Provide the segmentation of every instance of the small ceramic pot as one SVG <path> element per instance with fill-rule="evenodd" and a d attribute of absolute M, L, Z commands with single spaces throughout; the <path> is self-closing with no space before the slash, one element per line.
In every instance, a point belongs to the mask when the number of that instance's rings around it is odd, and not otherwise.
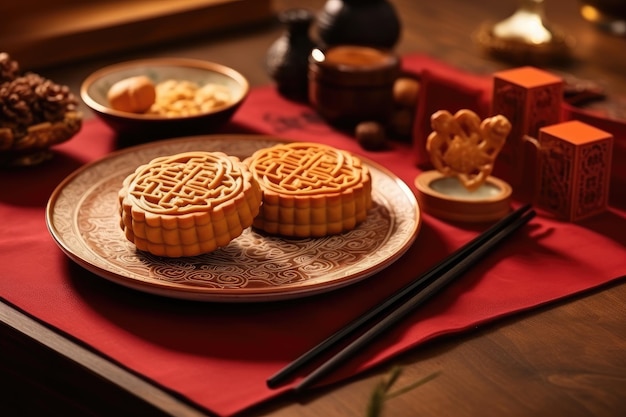
<path fill-rule="evenodd" d="M 400 59 L 390 52 L 374 48 L 354 45 L 340 45 L 324 50 L 314 48 L 309 59 L 309 100 L 318 113 L 330 123 L 344 125 L 354 125 L 364 121 L 374 121 L 387 122 L 393 109 L 393 85 L 400 72 Z"/>
<path fill-rule="evenodd" d="M 315 46 L 309 35 L 309 30 L 315 15 L 307 9 L 289 9 L 279 14 L 279 20 L 285 27 L 284 33 L 272 43 L 266 54 L 266 67 L 269 75 L 275 80 L 278 92 L 285 97 L 298 101 L 308 101 L 308 82 L 307 77 L 308 57 Z"/>
<path fill-rule="evenodd" d="M 370 46 L 379 48 L 392 49 L 399 40 L 401 33 L 401 22 L 396 10 L 392 3 L 387 0 L 327 0 L 322 9 L 317 16 L 316 25 L 318 36 L 318 45 L 327 47 L 346 44 Z"/>

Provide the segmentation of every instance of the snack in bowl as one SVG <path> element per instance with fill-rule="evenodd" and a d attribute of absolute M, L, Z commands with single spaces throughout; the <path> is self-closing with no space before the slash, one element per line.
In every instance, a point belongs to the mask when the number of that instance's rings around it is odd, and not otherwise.
<path fill-rule="evenodd" d="M 230 91 L 227 87 L 213 83 L 208 83 L 201 86 L 191 81 L 170 79 L 159 83 L 155 86 L 156 96 L 154 101 L 147 114 L 154 114 L 172 117 L 197 115 L 203 113 L 228 105 L 231 99 L 231 95 Z"/>
<path fill-rule="evenodd" d="M 263 203 L 259 214 L 254 220 L 253 227 L 268 233 L 290 237 L 320 237 L 350 231 L 366 219 L 368 210 L 372 207 L 372 182 L 370 172 L 360 159 L 348 152 L 317 143 L 296 142 L 276 145 L 268 148 L 260 149 L 244 160 L 249 167 L 254 179 L 259 183 L 263 194 Z"/>
<path fill-rule="evenodd" d="M 128 240 L 134 243 L 137 249 L 159 256 L 172 257 L 193 256 L 210 252 L 227 245 L 253 223 L 253 218 L 258 214 L 261 203 L 261 189 L 246 166 L 236 157 L 220 152 L 195 151 L 155 158 L 146 164 L 140 166 L 124 180 L 118 195 L 121 219 L 120 224 Z"/>
<path fill-rule="evenodd" d="M 147 141 L 165 138 L 205 134 L 212 133 L 228 122 L 248 96 L 250 86 L 246 77 L 233 68 L 218 63 L 195 59 L 165 57 L 128 61 L 110 65 L 95 71 L 86 77 L 81 85 L 80 96 L 87 107 L 118 134 L 136 141 Z M 141 89 L 135 90 L 149 93 L 152 89 L 146 79 L 154 86 L 154 99 L 139 106 L 131 106 L 121 107 L 115 98 L 124 97 L 134 88 L 138 87 L 137 80 L 141 81 Z M 121 94 L 115 92 L 117 83 L 121 83 Z M 115 93 L 111 101 L 111 93 Z"/>
<path fill-rule="evenodd" d="M 193 116 L 208 112 L 228 105 L 231 99 L 230 91 L 227 87 L 213 83 L 208 83 L 202 86 L 192 81 L 184 80 L 169 79 L 155 84 L 147 76 L 141 75 L 123 79 L 112 85 L 107 94 L 109 103 L 112 108 L 120 111 L 141 114 L 150 114 L 168 117 Z"/>
<path fill-rule="evenodd" d="M 155 102 L 156 98 L 156 88 L 153 82 L 145 75 L 141 75 L 123 79 L 112 85 L 107 94 L 107 97 L 112 108 L 121 111 L 135 113 L 144 113 L 148 111 Z"/>

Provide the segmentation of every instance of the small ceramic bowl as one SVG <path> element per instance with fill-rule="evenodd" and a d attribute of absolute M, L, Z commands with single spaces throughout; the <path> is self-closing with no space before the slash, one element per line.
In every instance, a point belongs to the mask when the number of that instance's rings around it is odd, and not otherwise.
<path fill-rule="evenodd" d="M 108 125 L 120 135 L 136 135 L 146 139 L 183 136 L 212 133 L 227 123 L 249 94 L 249 83 L 243 75 L 232 68 L 216 63 L 201 60 L 181 58 L 155 58 L 130 61 L 116 64 L 102 68 L 89 75 L 81 84 L 80 95 L 85 104 Z M 116 82 L 140 75 L 147 76 L 155 85 L 170 80 L 193 82 L 200 87 L 210 84 L 227 87 L 230 98 L 225 104 L 194 115 L 177 116 L 119 111 L 110 106 L 107 93 Z"/>

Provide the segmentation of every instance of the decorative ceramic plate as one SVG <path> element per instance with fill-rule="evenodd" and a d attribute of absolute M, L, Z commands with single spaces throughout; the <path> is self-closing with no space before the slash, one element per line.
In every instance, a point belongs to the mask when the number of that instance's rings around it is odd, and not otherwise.
<path fill-rule="evenodd" d="M 266 136 L 244 135 L 215 135 L 173 139 L 124 149 L 83 167 L 64 180 L 51 195 L 46 212 L 46 219 L 49 231 L 62 250 L 73 260 L 86 269 L 113 282 L 141 291 L 175 298 L 219 302 L 268 301 L 300 297 L 325 292 L 357 282 L 385 268 L 398 259 L 414 241 L 421 225 L 421 216 L 415 196 L 404 182 L 381 166 L 361 158 L 371 171 L 374 205 L 365 221 L 350 232 L 324 238 L 292 239 L 266 235 L 249 228 L 227 246 L 205 255 L 182 258 L 162 258 L 139 251 L 125 237 L 119 225 L 117 194 L 124 178 L 138 166 L 156 157 L 194 150 L 221 151 L 244 159 L 258 149 L 275 145 L 282 140 Z"/>

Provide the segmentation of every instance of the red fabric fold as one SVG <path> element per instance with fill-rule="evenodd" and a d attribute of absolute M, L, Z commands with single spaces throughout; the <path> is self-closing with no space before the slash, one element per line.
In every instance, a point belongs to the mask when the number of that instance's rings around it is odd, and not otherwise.
<path fill-rule="evenodd" d="M 424 213 L 420 233 L 408 253 L 386 270 L 348 288 L 298 300 L 253 304 L 226 304 L 191 302 L 162 298 L 121 287 L 93 275 L 69 260 L 54 243 L 46 228 L 44 217 L 46 200 L 54 188 L 71 170 L 106 154 L 120 145 L 114 134 L 98 120 L 87 121 L 78 136 L 57 148 L 56 159 L 37 167 L 2 172 L 0 179 L 0 297 L 134 372 L 220 416 L 229 416 L 287 391 L 290 386 L 272 391 L 265 386 L 266 378 L 324 338 L 387 296 L 483 230 L 487 226 L 447 223 Z M 577 224 L 561 222 L 542 213 L 528 226 L 426 306 L 415 313 L 324 382 L 330 383 L 356 374 L 437 336 L 473 329 L 478 325 L 604 285 L 626 275 L 626 212 L 614 206 L 609 211 Z M 308 106 L 282 99 L 272 86 L 254 89 L 225 132 L 250 132 L 326 143 L 353 151 L 389 168 L 414 189 L 413 180 L 419 172 L 410 144 L 397 142 L 383 152 L 364 152 L 350 135 L 325 125 Z M 405 68 L 416 72 L 426 69 L 434 75 L 444 65 L 424 56 L 406 57 Z"/>

